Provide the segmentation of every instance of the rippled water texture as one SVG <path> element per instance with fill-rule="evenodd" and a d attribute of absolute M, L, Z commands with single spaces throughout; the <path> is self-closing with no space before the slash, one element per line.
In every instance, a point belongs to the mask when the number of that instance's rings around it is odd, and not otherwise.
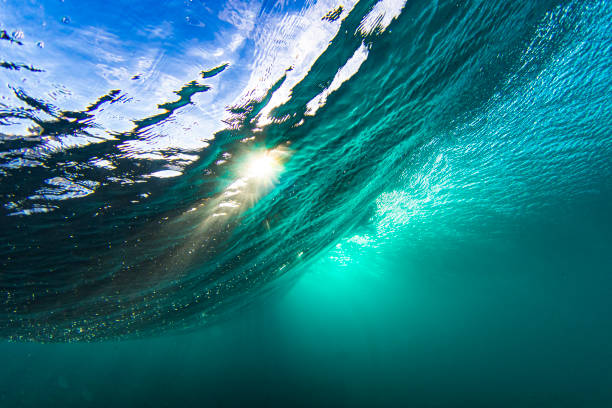
<path fill-rule="evenodd" d="M 405 255 L 436 252 L 440 242 L 478 242 L 520 229 L 522 221 L 612 192 L 612 7 L 607 1 L 473 2 L 344 1 L 265 2 L 92 2 L 86 7 L 70 2 L 18 2 L 0 1 L 0 108 L 0 335 L 7 339 L 51 342 L 133 337 L 194 328 L 224 319 L 252 302 L 289 287 L 306 264 L 324 254 L 344 265 L 366 248 L 391 248 L 400 241 Z"/>

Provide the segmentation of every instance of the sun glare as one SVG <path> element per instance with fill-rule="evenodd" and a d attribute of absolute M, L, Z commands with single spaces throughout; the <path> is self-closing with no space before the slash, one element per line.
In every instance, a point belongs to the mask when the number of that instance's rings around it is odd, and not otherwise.
<path fill-rule="evenodd" d="M 247 165 L 247 177 L 254 177 L 258 179 L 267 180 L 271 178 L 275 177 L 278 170 L 279 164 L 277 160 L 268 153 L 270 152 L 265 152 L 263 153 L 259 153 L 250 158 Z"/>
<path fill-rule="evenodd" d="M 252 153 L 246 160 L 242 171 L 242 175 L 246 180 L 250 179 L 258 184 L 276 184 L 278 177 L 282 170 L 283 159 L 281 150 L 273 149 L 271 150 L 257 151 Z"/>

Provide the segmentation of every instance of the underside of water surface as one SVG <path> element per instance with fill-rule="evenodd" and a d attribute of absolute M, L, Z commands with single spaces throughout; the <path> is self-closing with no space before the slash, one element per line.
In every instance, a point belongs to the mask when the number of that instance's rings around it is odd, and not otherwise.
<path fill-rule="evenodd" d="M 606 1 L 483 2 L 378 0 L 270 2 L 116 2 L 80 6 L 67 2 L 0 2 L 0 208 L 0 337 L 17 341 L 62 342 L 133 338 L 194 329 L 229 319 L 256 301 L 288 290 L 310 264 L 325 262 L 346 265 L 366 255 L 374 259 L 396 253 L 408 260 L 440 252 L 449 263 L 466 261 L 454 245 L 503 241 L 507 234 L 533 230 L 534 223 L 550 233 L 562 220 L 577 216 L 581 204 L 609 202 L 612 192 L 612 5 Z M 610 249 L 610 226 L 605 204 L 598 204 L 602 215 L 594 248 Z M 524 242 L 542 243 L 534 234 L 525 234 Z"/>

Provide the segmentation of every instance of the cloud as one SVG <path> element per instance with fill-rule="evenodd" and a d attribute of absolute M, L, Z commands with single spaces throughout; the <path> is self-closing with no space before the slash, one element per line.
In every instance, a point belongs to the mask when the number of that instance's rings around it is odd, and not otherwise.
<path fill-rule="evenodd" d="M 251 31 L 255 28 L 255 22 L 259 11 L 261 7 L 261 2 L 257 1 L 251 1 L 251 2 L 236 0 L 231 0 L 226 3 L 224 8 L 219 12 L 218 17 L 221 20 L 231 24 L 234 28 L 243 33 L 247 33 Z"/>
<path fill-rule="evenodd" d="M 172 24 L 168 21 L 163 21 L 162 23 L 155 25 L 149 25 L 137 31 L 138 34 L 152 40 L 157 39 L 165 39 L 169 38 L 174 34 L 174 30 Z"/>

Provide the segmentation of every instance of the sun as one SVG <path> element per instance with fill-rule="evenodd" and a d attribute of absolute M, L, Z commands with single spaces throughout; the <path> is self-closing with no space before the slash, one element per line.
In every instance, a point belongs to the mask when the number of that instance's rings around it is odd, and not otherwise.
<path fill-rule="evenodd" d="M 246 176 L 250 178 L 252 177 L 261 180 L 269 180 L 276 177 L 279 170 L 280 164 L 268 151 L 263 152 L 259 152 L 250 157 L 247 164 Z"/>
<path fill-rule="evenodd" d="M 282 164 L 281 158 L 276 150 L 272 149 L 273 150 L 263 150 L 252 152 L 246 159 L 241 172 L 243 178 L 257 184 L 274 184 L 278 181 L 278 177 L 282 170 L 283 165 Z"/>

